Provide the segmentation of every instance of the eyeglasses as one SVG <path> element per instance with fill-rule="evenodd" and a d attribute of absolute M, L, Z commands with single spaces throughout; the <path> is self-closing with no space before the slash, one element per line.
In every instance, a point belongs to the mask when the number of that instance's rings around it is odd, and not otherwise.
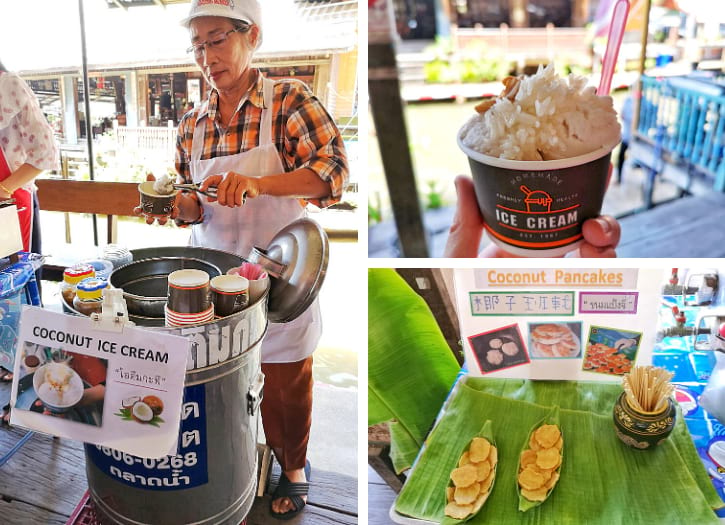
<path fill-rule="evenodd" d="M 232 29 L 221 34 L 206 42 L 200 42 L 192 45 L 185 51 L 190 54 L 193 53 L 196 58 L 201 58 L 208 48 L 212 48 L 213 49 L 222 46 L 228 39 L 229 35 L 235 32 L 246 33 L 252 27 L 249 25 L 242 25 L 242 26 Z"/>

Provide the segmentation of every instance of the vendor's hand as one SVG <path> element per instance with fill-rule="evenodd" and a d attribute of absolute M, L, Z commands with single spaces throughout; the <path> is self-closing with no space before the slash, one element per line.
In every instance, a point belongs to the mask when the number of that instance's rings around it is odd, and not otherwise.
<path fill-rule="evenodd" d="M 149 224 L 153 224 L 156 220 L 161 225 L 165 225 L 169 219 L 175 219 L 179 214 L 178 202 L 181 197 L 181 191 L 177 195 L 172 211 L 169 216 L 151 216 L 145 214 L 142 207 L 138 206 L 133 209 L 134 215 L 145 217 L 146 223 Z M 154 175 L 149 172 L 146 177 L 146 181 L 155 181 L 156 179 Z"/>
<path fill-rule="evenodd" d="M 220 205 L 233 208 L 243 206 L 245 198 L 253 198 L 258 196 L 260 192 L 259 185 L 259 179 L 245 176 L 235 172 L 230 171 L 223 174 L 210 176 L 205 179 L 200 186 L 200 191 L 205 191 L 210 187 L 217 187 L 217 198 L 207 197 L 208 202 L 218 201 Z"/>
<path fill-rule="evenodd" d="M 455 214 L 444 253 L 444 257 L 488 257 L 492 258 L 517 257 L 493 244 L 487 247 L 479 254 L 478 250 L 484 229 L 484 220 L 479 209 L 472 180 L 464 176 L 458 176 L 455 181 L 458 200 Z M 595 258 L 609 258 L 616 257 L 615 249 L 620 239 L 621 229 L 617 220 L 610 216 L 599 216 L 599 217 L 585 221 L 582 228 L 584 242 L 575 253 L 578 257 Z"/>

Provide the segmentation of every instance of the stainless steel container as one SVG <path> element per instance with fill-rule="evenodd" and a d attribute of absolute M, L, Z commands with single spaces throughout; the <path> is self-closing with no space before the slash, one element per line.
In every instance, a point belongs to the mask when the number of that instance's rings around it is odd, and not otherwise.
<path fill-rule="evenodd" d="M 247 515 L 255 497 L 257 481 L 257 439 L 259 424 L 259 405 L 262 399 L 261 344 L 269 317 L 291 322 L 315 298 L 324 278 L 328 257 L 328 243 L 323 230 L 312 221 L 301 219 L 282 230 L 265 250 L 255 249 L 249 259 L 264 265 L 270 275 L 271 288 L 258 300 L 240 312 L 205 325 L 175 328 L 157 327 L 155 319 L 134 318 L 136 324 L 190 338 L 192 345 L 187 368 L 178 453 L 158 460 L 144 459 L 103 447 L 86 444 L 86 469 L 91 496 L 104 521 L 120 524 L 240 524 Z M 222 251 L 185 247 L 165 247 L 133 251 L 135 261 L 155 257 L 186 257 L 204 260 L 218 267 L 223 272 L 244 262 L 243 258 Z"/>
<path fill-rule="evenodd" d="M 719 333 L 719 328 L 725 321 L 725 307 L 717 307 L 715 308 L 710 308 L 699 311 L 694 323 L 694 335 L 693 348 L 698 351 L 715 350 L 720 350 L 725 348 L 725 343 Z"/>
<path fill-rule="evenodd" d="M 221 274 L 220 268 L 216 265 L 199 258 L 184 256 L 161 256 L 157 255 L 134 261 L 112 271 L 109 280 L 111 286 L 118 288 L 123 288 L 123 295 L 126 302 L 129 315 L 138 318 L 159 318 L 163 320 L 164 314 L 164 306 L 167 300 L 168 281 L 167 276 L 174 271 L 184 269 L 196 269 L 205 271 L 211 278 Z M 139 324 L 145 324 L 143 319 L 131 319 Z"/>
<path fill-rule="evenodd" d="M 699 306 L 711 304 L 717 292 L 719 284 L 719 278 L 717 269 L 696 270 L 688 273 L 683 288 L 683 302 L 685 306 Z M 691 293 L 695 297 L 688 297 Z"/>

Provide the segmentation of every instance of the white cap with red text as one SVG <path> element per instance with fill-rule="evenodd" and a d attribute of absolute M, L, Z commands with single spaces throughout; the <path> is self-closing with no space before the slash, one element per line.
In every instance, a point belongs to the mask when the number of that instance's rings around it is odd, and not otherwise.
<path fill-rule="evenodd" d="M 258 0 L 192 0 L 189 15 L 180 24 L 188 27 L 191 21 L 195 18 L 205 16 L 210 16 L 223 17 L 241 21 L 258 26 L 260 31 L 257 47 L 261 46 L 262 36 L 262 20 L 260 4 Z"/>

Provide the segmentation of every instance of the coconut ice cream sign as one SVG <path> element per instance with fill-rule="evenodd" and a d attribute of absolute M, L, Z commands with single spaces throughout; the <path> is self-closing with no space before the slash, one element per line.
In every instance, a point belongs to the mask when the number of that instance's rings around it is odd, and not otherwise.
<path fill-rule="evenodd" d="M 177 448 L 187 361 L 191 353 L 191 342 L 186 337 L 128 326 L 114 332 L 101 330 L 89 318 L 60 314 L 34 307 L 26 307 L 22 312 L 15 363 L 11 402 L 11 424 L 81 441 L 143 458 L 159 458 Z"/>

